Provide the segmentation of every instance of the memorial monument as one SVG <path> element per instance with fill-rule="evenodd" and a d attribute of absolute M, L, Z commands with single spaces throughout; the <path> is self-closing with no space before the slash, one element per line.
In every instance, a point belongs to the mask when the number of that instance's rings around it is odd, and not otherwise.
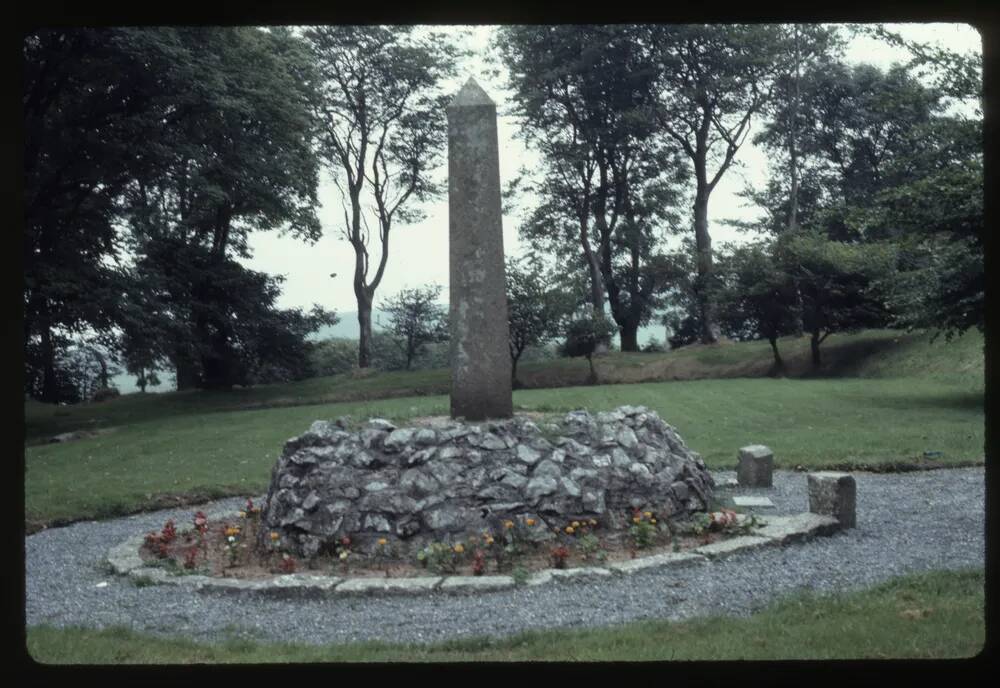
<path fill-rule="evenodd" d="M 450 306 L 449 310 L 451 375 L 450 416 L 472 421 L 512 417 L 512 390 L 502 228 L 496 105 L 474 79 L 470 78 L 447 107 L 448 129 Z"/>

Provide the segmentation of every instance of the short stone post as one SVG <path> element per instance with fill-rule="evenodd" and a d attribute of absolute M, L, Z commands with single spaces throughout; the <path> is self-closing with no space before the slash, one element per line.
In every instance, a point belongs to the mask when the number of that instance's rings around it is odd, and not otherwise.
<path fill-rule="evenodd" d="M 738 453 L 737 481 L 740 486 L 749 487 L 773 487 L 773 452 L 767 447 L 763 445 L 749 445 L 740 449 Z"/>
<path fill-rule="evenodd" d="M 502 226 L 496 105 L 471 77 L 447 107 L 448 122 L 450 325 L 451 391 L 451 417 L 475 421 L 490 418 L 508 418 L 512 416 L 512 384 Z"/>
<path fill-rule="evenodd" d="M 856 526 L 856 483 L 854 477 L 850 474 L 838 472 L 817 472 L 807 474 L 808 484 L 809 512 L 836 517 L 842 528 L 852 528 Z"/>

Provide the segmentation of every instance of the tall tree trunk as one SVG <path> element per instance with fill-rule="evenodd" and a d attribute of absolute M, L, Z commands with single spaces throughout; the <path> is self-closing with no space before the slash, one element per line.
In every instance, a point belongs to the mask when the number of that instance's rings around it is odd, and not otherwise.
<path fill-rule="evenodd" d="M 512 356 L 511 379 L 512 384 L 512 388 L 516 389 L 520 387 L 520 384 L 517 379 L 517 366 L 520 355 L 520 352 L 516 356 Z"/>
<path fill-rule="evenodd" d="M 711 238 L 708 231 L 708 204 L 709 194 L 707 190 L 699 189 L 696 195 L 694 206 L 695 224 L 695 234 L 697 253 L 698 287 L 696 295 L 701 323 L 701 331 L 700 335 L 702 343 L 716 343 L 721 333 L 717 322 L 714 298 L 710 288 L 713 272 L 713 260 Z"/>
<path fill-rule="evenodd" d="M 785 370 L 783 359 L 781 358 L 777 344 L 777 337 L 769 337 L 768 340 L 772 350 L 774 361 L 771 374 L 776 377 L 784 374 Z"/>
<path fill-rule="evenodd" d="M 217 326 L 217 331 L 210 336 L 209 343 L 210 353 L 204 357 L 202 362 L 203 374 L 203 386 L 207 389 L 229 389 L 236 383 L 234 354 L 228 340 L 226 333 L 223 328 Z"/>
<path fill-rule="evenodd" d="M 98 361 L 101 371 L 99 376 L 100 388 L 105 389 L 109 387 L 109 379 L 107 362 L 102 355 L 98 353 L 97 356 Z"/>
<path fill-rule="evenodd" d="M 814 368 L 818 369 L 821 364 L 820 344 L 822 340 L 818 329 L 814 329 L 811 334 L 810 342 L 812 362 Z"/>
<path fill-rule="evenodd" d="M 638 322 L 626 322 L 626 324 L 620 327 L 619 331 L 621 343 L 621 351 L 626 352 L 639 352 L 637 340 Z"/>
<path fill-rule="evenodd" d="M 52 342 L 51 327 L 46 306 L 45 311 L 38 319 L 41 337 L 42 380 L 41 401 L 48 403 L 58 403 L 58 387 L 55 369 L 55 350 Z"/>
<path fill-rule="evenodd" d="M 791 116 L 788 144 L 789 146 L 791 185 L 790 198 L 790 206 L 788 224 L 788 231 L 793 232 L 798 229 L 798 205 L 799 187 L 797 142 L 798 126 L 798 115 L 800 96 L 800 57 L 798 24 L 794 26 L 794 51 L 795 71 L 793 85 Z"/>
<path fill-rule="evenodd" d="M 196 362 L 184 352 L 179 352 L 175 355 L 176 387 L 178 391 L 182 391 L 199 387 L 200 383 L 200 377 Z"/>
<path fill-rule="evenodd" d="M 595 313 L 599 313 L 603 314 L 604 310 L 605 292 L 599 261 L 587 242 L 584 246 L 584 251 L 589 273 L 591 294 L 591 302 Z"/>
<path fill-rule="evenodd" d="M 357 295 L 358 311 L 359 333 L 359 341 L 358 364 L 359 368 L 367 368 L 371 366 L 372 333 L 371 324 L 372 299 L 363 288 Z"/>

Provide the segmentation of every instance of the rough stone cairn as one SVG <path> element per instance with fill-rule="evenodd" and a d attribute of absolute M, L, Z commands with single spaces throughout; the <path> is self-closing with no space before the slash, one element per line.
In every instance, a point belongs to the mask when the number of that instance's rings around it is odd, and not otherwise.
<path fill-rule="evenodd" d="M 283 548 L 306 558 L 328 551 L 346 534 L 357 551 L 370 551 L 381 537 L 404 552 L 432 541 L 456 541 L 500 527 L 505 519 L 535 518 L 537 526 L 528 530 L 542 540 L 571 519 L 596 518 L 607 526 L 623 525 L 632 508 L 651 509 L 664 516 L 682 517 L 707 507 L 714 484 L 700 456 L 689 449 L 674 429 L 645 407 L 623 406 L 609 413 L 568 412 L 562 423 L 539 426 L 524 417 L 475 424 L 452 420 L 439 426 L 397 427 L 385 419 L 373 419 L 353 431 L 347 419 L 314 422 L 307 432 L 288 441 L 274 469 L 263 511 L 262 538 L 271 531 L 277 531 Z"/>

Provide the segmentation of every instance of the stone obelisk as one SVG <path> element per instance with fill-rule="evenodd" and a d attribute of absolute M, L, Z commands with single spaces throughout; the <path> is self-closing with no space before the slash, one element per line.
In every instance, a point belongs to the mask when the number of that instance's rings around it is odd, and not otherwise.
<path fill-rule="evenodd" d="M 448 128 L 450 308 L 451 417 L 472 420 L 491 418 L 509 418 L 512 414 L 511 364 L 508 345 L 509 337 L 503 247 L 496 105 L 471 77 L 447 106 Z"/>

